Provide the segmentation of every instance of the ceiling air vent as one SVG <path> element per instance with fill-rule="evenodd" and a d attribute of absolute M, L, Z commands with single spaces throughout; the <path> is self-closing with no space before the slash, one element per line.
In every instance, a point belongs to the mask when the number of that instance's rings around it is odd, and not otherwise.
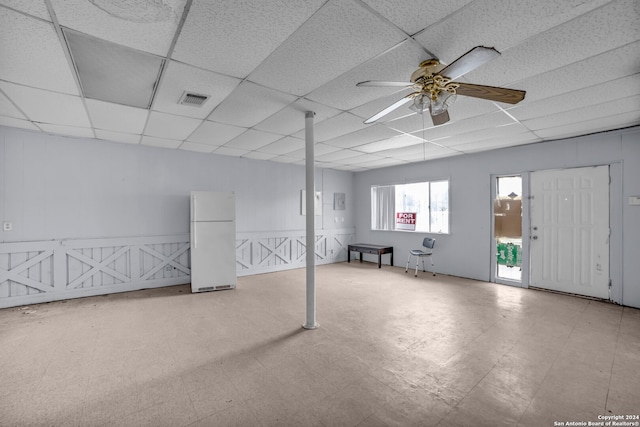
<path fill-rule="evenodd" d="M 187 92 L 184 92 L 179 101 L 179 105 L 201 106 L 208 100 L 209 96 L 205 95 Z"/>

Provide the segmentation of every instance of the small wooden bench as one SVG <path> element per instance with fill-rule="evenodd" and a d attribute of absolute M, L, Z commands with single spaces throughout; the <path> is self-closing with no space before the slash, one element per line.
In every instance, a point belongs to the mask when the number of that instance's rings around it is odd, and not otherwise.
<path fill-rule="evenodd" d="M 393 246 L 387 246 L 371 244 L 359 243 L 354 244 L 348 244 L 348 263 L 351 259 L 351 251 L 360 252 L 360 262 L 364 261 L 363 260 L 363 253 L 374 254 L 378 254 L 378 268 L 381 268 L 381 256 L 384 254 L 390 254 L 390 265 L 393 266 Z"/>

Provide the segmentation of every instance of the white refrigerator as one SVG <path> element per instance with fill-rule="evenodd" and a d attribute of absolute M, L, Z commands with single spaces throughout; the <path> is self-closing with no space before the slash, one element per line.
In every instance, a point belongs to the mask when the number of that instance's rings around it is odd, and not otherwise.
<path fill-rule="evenodd" d="M 235 214 L 235 194 L 230 192 L 217 192 L 191 191 L 191 198 L 190 246 L 191 266 L 191 287 L 193 293 L 226 289 L 234 289 L 236 285 L 236 237 Z"/>

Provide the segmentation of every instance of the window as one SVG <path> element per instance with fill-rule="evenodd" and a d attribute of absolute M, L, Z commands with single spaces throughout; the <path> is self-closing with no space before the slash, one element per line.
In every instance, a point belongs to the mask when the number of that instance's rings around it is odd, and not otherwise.
<path fill-rule="evenodd" d="M 449 181 L 444 179 L 439 181 L 423 182 L 397 185 L 377 186 L 371 186 L 371 226 L 373 230 L 392 230 L 443 233 L 449 233 Z"/>

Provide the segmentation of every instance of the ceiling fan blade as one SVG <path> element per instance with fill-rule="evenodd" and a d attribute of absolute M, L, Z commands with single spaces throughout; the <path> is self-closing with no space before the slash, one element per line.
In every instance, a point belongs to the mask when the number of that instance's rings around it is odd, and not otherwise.
<path fill-rule="evenodd" d="M 516 104 L 524 99 L 526 92 L 521 90 L 510 89 L 499 87 L 487 86 L 474 84 L 455 82 L 460 85 L 456 90 L 456 94 L 460 95 L 484 99 L 512 104 Z"/>
<path fill-rule="evenodd" d="M 405 104 L 413 100 L 414 95 L 413 93 L 396 102 L 378 113 L 363 122 L 366 124 L 369 124 L 374 122 L 393 111 Z"/>
<path fill-rule="evenodd" d="M 495 49 L 482 46 L 476 46 L 437 73 L 454 80 L 473 70 L 487 62 L 499 56 L 501 54 Z"/>
<path fill-rule="evenodd" d="M 356 86 L 363 87 L 410 87 L 414 85 L 414 83 L 408 82 L 402 82 L 380 81 L 373 81 L 365 81 L 357 83 Z"/>
<path fill-rule="evenodd" d="M 448 112 L 449 111 L 445 111 L 437 115 L 433 115 L 431 116 L 434 126 L 440 125 L 445 123 L 449 121 L 450 119 Z"/>

